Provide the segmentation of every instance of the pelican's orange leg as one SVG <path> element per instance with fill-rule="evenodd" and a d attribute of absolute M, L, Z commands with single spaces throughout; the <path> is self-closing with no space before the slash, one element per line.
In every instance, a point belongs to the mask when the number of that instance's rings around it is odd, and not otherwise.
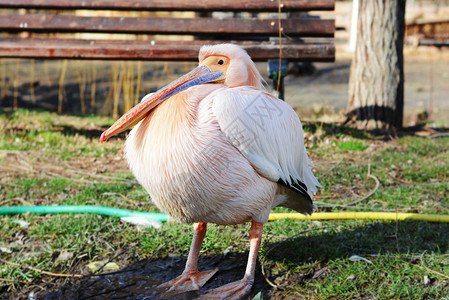
<path fill-rule="evenodd" d="M 199 272 L 197 266 L 199 254 L 207 229 L 207 223 L 200 222 L 194 224 L 194 234 L 191 246 L 185 268 L 181 275 L 174 279 L 158 286 L 158 288 L 170 288 L 162 295 L 164 296 L 177 294 L 182 292 L 186 292 L 194 290 L 198 290 L 219 270 L 217 269 L 211 270 L 203 272 Z"/>
<path fill-rule="evenodd" d="M 216 289 L 210 290 L 205 293 L 200 299 L 240 299 L 249 293 L 253 285 L 255 276 L 255 269 L 258 251 L 260 246 L 263 230 L 263 224 L 253 221 L 249 234 L 250 236 L 250 250 L 246 269 L 245 274 L 242 280 L 230 283 Z"/>

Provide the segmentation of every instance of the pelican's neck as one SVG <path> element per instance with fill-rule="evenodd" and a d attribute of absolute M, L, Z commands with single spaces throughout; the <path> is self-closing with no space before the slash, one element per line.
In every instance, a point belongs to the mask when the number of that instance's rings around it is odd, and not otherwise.
<path fill-rule="evenodd" d="M 224 86 L 220 84 L 206 84 L 190 88 L 173 96 L 159 104 L 140 124 L 136 131 L 136 142 L 138 147 L 144 145 L 147 139 L 155 139 L 159 142 L 169 144 L 173 146 L 190 136 L 196 134 L 194 129 L 198 123 L 198 111 L 200 103 L 205 97 L 217 89 Z"/>
<path fill-rule="evenodd" d="M 175 134 L 182 130 L 188 129 L 194 126 L 198 104 L 198 101 L 192 101 L 192 97 L 189 97 L 189 93 L 180 93 L 173 96 L 163 102 L 157 107 L 154 110 L 149 117 L 152 120 L 147 125 L 157 127 L 157 130 L 166 134 L 166 138 Z"/>
<path fill-rule="evenodd" d="M 160 126 L 169 126 L 173 130 L 181 128 L 193 128 L 195 125 L 198 118 L 198 111 L 200 102 L 214 91 L 224 86 L 221 84 L 206 84 L 192 87 L 171 97 L 162 103 L 156 108 L 152 117 L 155 125 Z"/>

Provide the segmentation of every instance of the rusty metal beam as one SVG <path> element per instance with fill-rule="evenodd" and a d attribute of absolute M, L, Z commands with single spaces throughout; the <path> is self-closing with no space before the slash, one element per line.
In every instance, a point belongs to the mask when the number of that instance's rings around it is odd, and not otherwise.
<path fill-rule="evenodd" d="M 109 0 L 0 0 L 0 8 L 24 8 L 47 9 L 85 9 L 108 10 L 128 10 L 165 11 L 260 11 L 278 11 L 278 1 L 266 0 L 198 0 L 194 1 L 176 0 L 129 0 L 125 1 Z M 334 10 L 335 0 L 282 0 L 282 11 Z"/>
<path fill-rule="evenodd" d="M 205 18 L 156 18 L 142 17 L 138 18 L 132 17 L 82 17 L 70 15 L 62 15 L 32 14 L 22 15 L 0 14 L 0 30 L 13 31 L 48 32 L 88 32 L 111 33 L 154 34 L 174 34 L 207 35 L 262 36 L 278 36 L 278 19 L 237 19 L 233 18 L 227 19 Z M 283 19 L 281 23 L 285 34 L 290 36 L 313 37 L 332 37 L 335 29 L 334 20 L 308 19 Z"/>
<path fill-rule="evenodd" d="M 166 42 L 155 42 L 135 40 L 131 41 L 105 40 L 69 40 L 45 38 L 27 38 L 9 37 L 0 39 L 0 57 L 21 58 L 87 59 L 120 60 L 160 60 L 183 61 L 197 61 L 199 48 L 204 44 L 211 44 L 222 43 L 218 41 Z M 282 45 L 282 57 L 291 61 L 335 61 L 335 47 L 333 43 L 297 44 L 287 43 Z M 279 58 L 279 45 L 274 45 L 270 43 L 234 42 L 241 45 L 255 61 L 264 61 Z"/>

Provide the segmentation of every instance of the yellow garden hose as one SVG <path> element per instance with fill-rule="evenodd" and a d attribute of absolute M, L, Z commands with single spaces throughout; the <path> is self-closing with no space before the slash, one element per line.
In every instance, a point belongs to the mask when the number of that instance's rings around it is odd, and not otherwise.
<path fill-rule="evenodd" d="M 425 214 L 412 213 L 380 212 L 318 212 L 308 216 L 298 213 L 271 213 L 269 217 L 269 221 L 272 221 L 282 219 L 313 220 L 338 220 L 361 219 L 388 220 L 413 220 L 417 221 L 440 222 L 444 222 L 449 223 L 449 215 Z"/>

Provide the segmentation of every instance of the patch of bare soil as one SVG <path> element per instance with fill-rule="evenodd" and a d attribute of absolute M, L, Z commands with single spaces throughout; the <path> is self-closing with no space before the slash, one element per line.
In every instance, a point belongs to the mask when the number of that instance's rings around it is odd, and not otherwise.
<path fill-rule="evenodd" d="M 96 275 L 87 275 L 82 278 L 54 279 L 47 282 L 45 287 L 40 287 L 29 291 L 25 294 L 11 296 L 21 299 L 28 298 L 31 292 L 36 299 L 43 299 L 47 300 L 54 299 L 158 299 L 163 294 L 164 290 L 157 289 L 157 285 L 175 278 L 181 274 L 186 262 L 186 257 L 170 256 L 155 260 L 143 260 L 130 264 L 121 271 Z M 206 291 L 234 281 L 240 280 L 244 275 L 247 259 L 247 253 L 238 253 L 232 252 L 225 255 L 219 255 L 201 256 L 199 260 L 199 270 L 207 270 L 219 268 L 219 270 L 200 291 L 194 291 L 166 297 L 170 299 L 196 299 Z M 260 292 L 266 297 L 276 299 L 277 292 L 265 281 L 260 269 L 260 264 L 256 272 L 256 279 L 252 291 L 246 298 L 250 299 Z"/>
<path fill-rule="evenodd" d="M 105 157 L 99 158 L 95 157 L 75 156 L 68 161 L 60 161 L 57 157 L 50 155 L 44 155 L 38 151 L 2 151 L 0 157 L 4 157 L 4 161 L 0 166 L 0 172 L 4 172 L 11 176 L 29 175 L 31 173 L 35 173 L 36 177 L 45 177 L 70 178 L 72 181 L 74 175 L 83 175 L 95 177 L 101 177 L 103 173 L 108 173 L 125 172 L 129 170 L 124 159 L 118 159 L 114 157 Z M 103 176 L 107 178 L 109 176 Z"/>

